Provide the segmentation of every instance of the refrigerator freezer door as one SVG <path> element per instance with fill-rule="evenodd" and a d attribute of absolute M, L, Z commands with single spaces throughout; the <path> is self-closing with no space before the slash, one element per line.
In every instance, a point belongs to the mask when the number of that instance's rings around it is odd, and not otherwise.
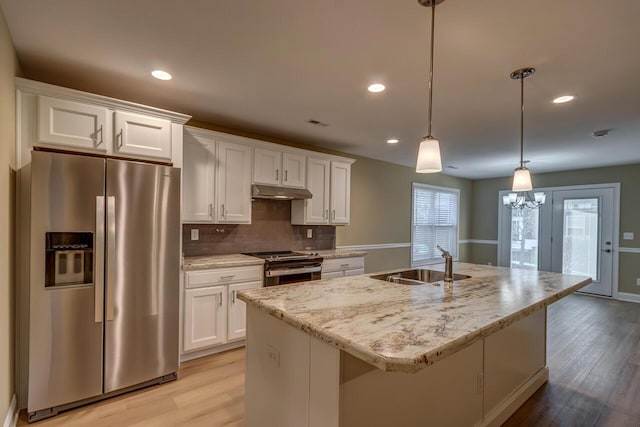
<path fill-rule="evenodd" d="M 104 220 L 99 200 L 103 200 L 105 159 L 35 151 L 32 153 L 31 178 L 30 282 L 28 412 L 34 412 L 96 396 L 102 393 L 103 320 L 102 315 L 102 264 L 98 258 L 102 252 Z M 46 270 L 52 268 L 62 275 L 68 267 L 59 263 L 62 258 L 57 252 L 50 257 L 46 256 L 45 251 L 65 250 L 65 237 L 82 233 L 92 233 L 94 238 L 87 234 L 93 247 L 83 252 L 81 268 L 93 278 L 90 282 L 63 282 L 58 286 L 46 286 Z M 45 242 L 47 233 L 54 233 L 62 239 L 53 246 Z M 46 259 L 59 260 L 47 265 Z M 84 258 L 91 256 L 92 260 L 85 263 Z"/>
<path fill-rule="evenodd" d="M 180 170 L 170 167 L 107 159 L 107 257 L 104 388 L 106 393 L 134 385 L 176 372 L 178 368 L 180 229 Z"/>

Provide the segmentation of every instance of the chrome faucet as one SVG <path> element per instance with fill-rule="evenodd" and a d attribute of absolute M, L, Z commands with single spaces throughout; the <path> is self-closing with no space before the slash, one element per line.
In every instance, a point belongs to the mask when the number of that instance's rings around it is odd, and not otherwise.
<path fill-rule="evenodd" d="M 452 260 L 452 256 L 449 252 L 445 250 L 438 244 L 436 248 L 442 252 L 442 257 L 445 258 L 445 264 L 444 281 L 446 285 L 451 285 L 453 282 L 453 273 Z"/>

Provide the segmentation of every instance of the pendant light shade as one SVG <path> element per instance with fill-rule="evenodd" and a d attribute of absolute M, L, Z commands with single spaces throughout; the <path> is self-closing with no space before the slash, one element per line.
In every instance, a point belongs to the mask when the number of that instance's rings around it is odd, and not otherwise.
<path fill-rule="evenodd" d="M 423 137 L 420 144 L 417 161 L 416 172 L 421 173 L 434 173 L 442 171 L 442 167 L 439 143 L 439 141 L 431 137 Z"/>
<path fill-rule="evenodd" d="M 530 172 L 526 167 L 520 167 L 515 169 L 512 188 L 512 191 L 518 192 L 523 191 L 530 191 L 533 189 Z"/>
<path fill-rule="evenodd" d="M 428 135 L 422 138 L 420 143 L 416 165 L 416 173 L 436 173 L 442 171 L 442 166 L 439 143 L 437 139 L 433 138 L 431 134 L 433 89 L 434 47 L 435 21 L 435 5 L 445 0 L 418 0 L 418 3 L 431 8 L 431 37 L 430 60 L 429 89 Z"/>

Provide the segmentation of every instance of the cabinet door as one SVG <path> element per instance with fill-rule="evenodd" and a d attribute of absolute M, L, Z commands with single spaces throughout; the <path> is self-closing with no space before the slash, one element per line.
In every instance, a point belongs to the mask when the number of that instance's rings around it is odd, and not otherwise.
<path fill-rule="evenodd" d="M 254 153 L 254 183 L 273 185 L 280 185 L 282 177 L 282 169 L 281 164 L 282 156 L 280 152 L 276 151 L 259 148 L 255 148 Z"/>
<path fill-rule="evenodd" d="M 218 199 L 216 213 L 216 221 L 220 223 L 251 223 L 251 148 L 244 145 L 220 141 L 218 145 L 217 168 L 217 195 Z"/>
<path fill-rule="evenodd" d="M 190 351 L 211 346 L 225 342 L 226 322 L 226 286 L 215 286 L 202 288 L 185 290 L 184 346 L 184 351 Z"/>
<path fill-rule="evenodd" d="M 83 149 L 88 151 L 101 152 L 107 152 L 107 145 L 112 142 L 111 128 L 108 123 L 109 117 L 109 109 L 101 107 L 43 96 L 38 96 L 38 143 L 52 144 Z"/>
<path fill-rule="evenodd" d="M 330 205 L 331 213 L 331 224 L 349 224 L 350 218 L 350 164 L 335 162 L 331 162 L 331 201 Z"/>
<path fill-rule="evenodd" d="M 329 279 L 341 277 L 344 277 L 345 275 L 344 271 L 335 271 L 331 272 L 326 272 L 328 273 L 322 272 L 321 274 L 321 278 L 324 279 Z"/>
<path fill-rule="evenodd" d="M 115 111 L 115 144 L 114 151 L 118 154 L 134 156 L 147 157 L 164 160 L 171 160 L 171 122 L 168 120 L 120 111 Z"/>
<path fill-rule="evenodd" d="M 262 281 L 255 281 L 253 282 L 241 283 L 229 285 L 228 290 L 228 307 L 227 340 L 230 341 L 245 338 L 246 332 L 246 303 L 237 298 L 237 292 L 244 290 L 253 289 L 262 287 Z"/>
<path fill-rule="evenodd" d="M 196 221 L 213 222 L 215 168 L 215 141 L 200 139 L 185 132 L 184 137 L 184 161 L 182 170 L 183 176 L 182 186 L 183 190 L 182 221 Z"/>
<path fill-rule="evenodd" d="M 282 168 L 283 172 L 282 181 L 282 185 L 286 187 L 305 188 L 306 182 L 306 156 L 299 154 L 285 152 L 282 155 Z"/>
<path fill-rule="evenodd" d="M 308 164 L 307 181 L 309 190 L 312 194 L 312 198 L 305 200 L 305 211 L 306 223 L 311 224 L 325 224 L 329 222 L 329 195 L 330 173 L 330 162 L 326 160 L 308 158 Z"/>
<path fill-rule="evenodd" d="M 359 268 L 361 269 L 355 269 L 347 270 L 343 273 L 345 273 L 345 276 L 351 276 L 360 275 L 365 273 L 364 268 Z"/>

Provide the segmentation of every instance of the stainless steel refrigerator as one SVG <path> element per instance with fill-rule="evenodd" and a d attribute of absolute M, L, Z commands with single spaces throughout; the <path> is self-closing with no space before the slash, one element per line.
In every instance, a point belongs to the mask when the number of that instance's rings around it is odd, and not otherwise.
<path fill-rule="evenodd" d="M 30 236 L 28 413 L 31 421 L 55 415 L 58 411 L 139 387 L 175 379 L 178 367 L 179 287 L 180 174 L 178 169 L 167 166 L 79 155 L 34 151 L 32 155 L 30 194 Z"/>

